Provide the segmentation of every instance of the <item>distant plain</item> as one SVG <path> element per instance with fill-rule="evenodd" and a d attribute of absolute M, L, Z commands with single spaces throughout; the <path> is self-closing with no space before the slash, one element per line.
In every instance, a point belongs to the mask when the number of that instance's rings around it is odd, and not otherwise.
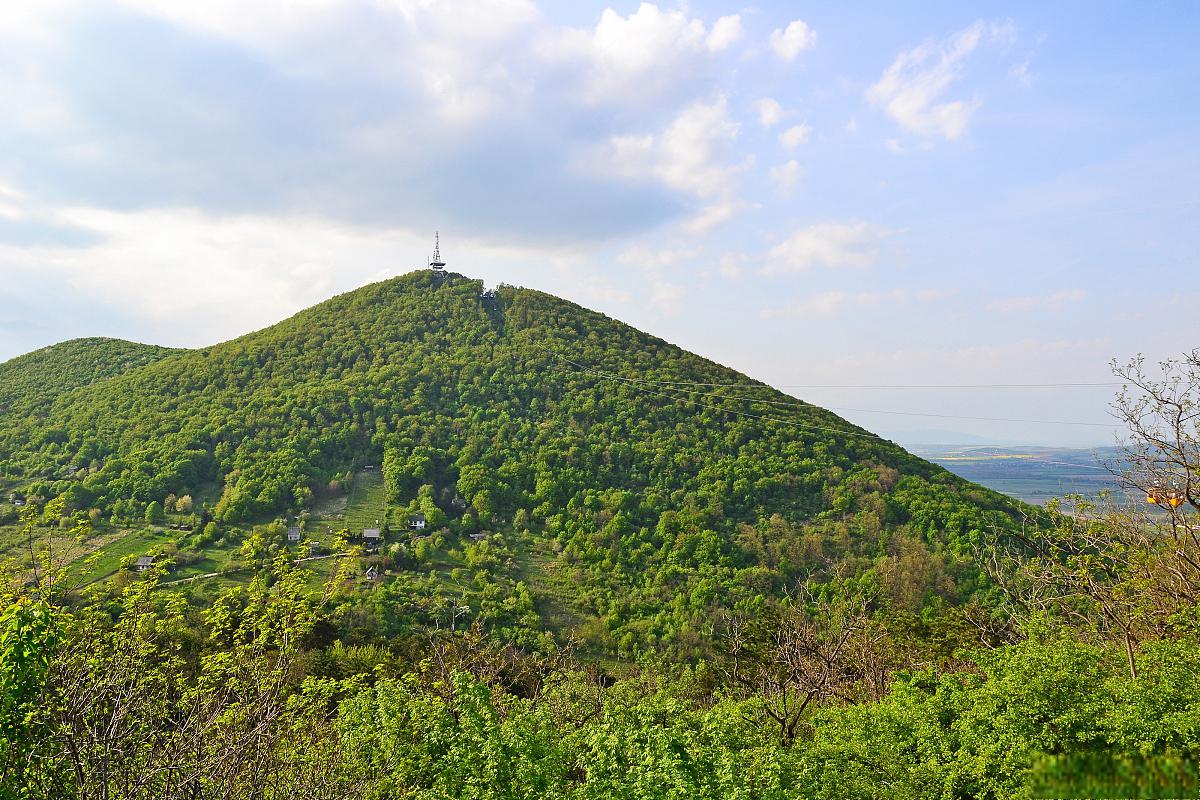
<path fill-rule="evenodd" d="M 1022 446 L 927 445 L 910 447 L 911 451 L 966 479 L 1031 504 L 1043 505 L 1052 498 L 1073 494 L 1095 497 L 1103 491 L 1120 492 L 1118 477 L 1122 468 L 1119 449 L 1110 447 L 1084 449 Z"/>

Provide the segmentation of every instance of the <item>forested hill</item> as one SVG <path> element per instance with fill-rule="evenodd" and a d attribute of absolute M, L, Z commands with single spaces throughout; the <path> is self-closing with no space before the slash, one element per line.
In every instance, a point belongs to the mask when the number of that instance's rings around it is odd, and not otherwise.
<path fill-rule="evenodd" d="M 0 413 L 36 408 L 69 391 L 141 366 L 148 365 L 178 350 L 115 339 L 97 337 L 72 340 L 43 348 L 0 364 Z"/>
<path fill-rule="evenodd" d="M 505 286 L 488 293 L 479 281 L 421 271 L 343 294 L 262 331 L 202 350 L 146 353 L 147 362 L 66 392 L 65 381 L 39 413 L 0 416 L 0 452 L 13 488 L 46 499 L 64 495 L 73 510 L 101 509 L 115 519 L 140 519 L 148 503 L 188 493 L 220 523 L 259 521 L 301 509 L 343 485 L 360 466 L 381 464 L 392 504 L 422 509 L 440 524 L 468 518 L 473 530 L 516 526 L 543 531 L 571 558 L 637 568 L 668 553 L 680 569 L 707 564 L 754 564 L 783 573 L 832 555 L 881 553 L 906 536 L 916 547 L 964 556 L 981 529 L 1007 523 L 1011 500 L 959 479 L 819 407 L 802 404 L 747 377 L 606 317 L 544 293 Z"/>

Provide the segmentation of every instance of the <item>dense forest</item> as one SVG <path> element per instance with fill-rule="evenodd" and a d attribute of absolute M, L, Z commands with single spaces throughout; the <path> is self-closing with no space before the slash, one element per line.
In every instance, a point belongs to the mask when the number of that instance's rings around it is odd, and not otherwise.
<path fill-rule="evenodd" d="M 505 286 L 489 293 L 479 281 L 422 271 L 343 295 L 242 339 L 198 351 L 146 352 L 131 344 L 123 361 L 109 354 L 117 345 L 98 340 L 70 344 L 56 371 L 45 356 L 34 371 L 19 359 L 0 368 L 0 384 L 24 389 L 12 403 L 27 411 L 0 416 L 0 448 L 14 497 L 64 501 L 64 524 L 85 519 L 114 528 L 160 518 L 164 507 L 187 497 L 194 536 L 178 544 L 183 551 L 241 536 L 248 526 L 296 514 L 345 489 L 364 465 L 381 468 L 394 528 L 403 528 L 408 511 L 424 513 L 433 535 L 421 543 L 394 537 L 389 566 L 411 566 L 464 541 L 467 574 L 456 581 L 477 615 L 490 613 L 497 592 L 514 599 L 515 609 L 492 622 L 510 640 L 532 647 L 553 610 L 530 597 L 527 573 L 552 572 L 581 596 L 548 627 L 585 639 L 591 649 L 626 657 L 649 651 L 696 657 L 716 609 L 749 611 L 809 579 L 870 584 L 891 604 L 919 618 L 927 609 L 970 602 L 986 592 L 969 555 L 987 530 L 1011 526 L 1017 504 L 954 476 L 833 415 L 596 313 L 539 292 Z M 425 594 L 437 606 L 447 586 L 409 571 L 380 591 Z M 378 628 L 387 632 L 429 616 L 410 611 L 385 615 Z"/>
<path fill-rule="evenodd" d="M 1120 373 L 1131 387 L 1118 401 L 1135 440 L 1127 486 L 1146 492 L 1148 511 L 1130 511 L 1124 497 L 1036 510 L 964 481 L 829 413 L 603 316 L 539 292 L 421 271 L 335 298 L 268 329 L 204 350 L 178 351 L 99 339 L 65 343 L 0 365 L 1 521 L 12 533 L 0 626 L 0 797 L 158 798 L 1019 797 L 1115 792 L 1121 796 L 1166 796 L 1193 784 L 1200 737 L 1200 653 L 1194 640 L 1200 589 L 1195 411 L 1200 400 L 1200 361 L 1192 353 L 1155 381 L 1135 362 Z M 132 570 L 132 543 L 156 542 L 153 563 Z M 194 565 L 216 552 L 229 559 L 218 571 Z M 360 537 L 378 516 L 382 546 Z M 94 567 L 112 553 L 128 553 L 118 567 Z"/>
<path fill-rule="evenodd" d="M 178 351 L 167 348 L 112 339 L 91 338 L 70 341 L 42 349 L 0 364 L 0 413 L 11 414 L 16 412 L 35 413 L 44 405 L 66 392 L 156 361 Z"/>

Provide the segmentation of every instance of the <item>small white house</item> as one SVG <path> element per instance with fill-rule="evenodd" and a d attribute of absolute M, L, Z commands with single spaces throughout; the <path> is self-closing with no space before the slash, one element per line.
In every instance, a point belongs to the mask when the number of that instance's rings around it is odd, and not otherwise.
<path fill-rule="evenodd" d="M 364 573 L 365 578 L 370 581 L 375 581 L 380 579 L 379 573 L 375 566 L 370 566 Z"/>
<path fill-rule="evenodd" d="M 139 556 L 135 563 L 135 569 L 139 572 L 143 572 L 151 568 L 154 562 L 154 556 L 144 555 L 143 556 Z"/>
<path fill-rule="evenodd" d="M 301 537 L 301 529 L 298 527 L 289 527 L 287 534 L 287 541 L 290 543 L 296 543 L 300 541 Z"/>
<path fill-rule="evenodd" d="M 409 530 L 424 530 L 427 523 L 426 517 L 420 513 L 409 516 L 408 524 Z"/>

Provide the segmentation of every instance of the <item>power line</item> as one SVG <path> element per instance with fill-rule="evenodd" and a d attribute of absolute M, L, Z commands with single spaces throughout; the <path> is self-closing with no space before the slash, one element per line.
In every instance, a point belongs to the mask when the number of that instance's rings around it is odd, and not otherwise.
<path fill-rule="evenodd" d="M 889 441 L 875 434 L 867 432 L 858 432 L 801 422 L 768 415 L 761 415 L 738 411 L 704 403 L 686 396 L 669 394 L 642 387 L 635 387 L 642 391 L 659 396 L 677 400 L 683 400 L 708 409 L 749 418 L 773 421 L 798 427 L 835 433 L 840 435 L 874 439 L 880 441 Z"/>
<path fill-rule="evenodd" d="M 1101 423 L 1058 420 L 1044 420 L 1017 418 L 1003 418 L 940 414 L 921 412 L 914 412 L 883 410 L 862 409 L 832 406 L 824 406 L 832 410 L 844 411 L 856 413 L 869 413 L 899 415 L 961 420 L 1005 422 L 1053 425 L 1066 425 L 1111 428 L 1122 427 L 1112 423 Z"/>
<path fill-rule="evenodd" d="M 1017 384 L 912 384 L 866 385 L 806 384 L 780 384 L 775 388 L 834 389 L 872 390 L 943 389 L 1049 389 L 1072 388 L 1109 388 L 1126 385 L 1120 382 L 1079 382 L 1075 383 L 1039 383 Z M 738 386 L 747 384 L 709 384 L 715 386 Z"/>
<path fill-rule="evenodd" d="M 1017 383 L 947 384 L 800 384 L 729 383 L 686 381 L 653 381 L 657 384 L 675 386 L 700 386 L 716 388 L 835 389 L 858 390 L 957 389 L 1046 389 L 1069 388 L 1104 388 L 1124 386 L 1126 384 L 1118 381 L 1100 382 Z"/>
<path fill-rule="evenodd" d="M 610 380 L 619 381 L 628 384 L 646 384 L 660 386 L 699 395 L 728 400 L 758 403 L 784 407 L 815 408 L 819 407 L 809 403 L 721 395 L 717 393 L 677 388 L 686 385 L 700 385 L 715 386 L 719 384 L 706 384 L 672 381 L 658 381 L 649 379 L 629 378 L 591 368 L 555 353 L 550 353 L 580 370 Z M 1032 424 L 1067 425 L 1110 428 L 1119 427 L 1113 424 L 1056 420 L 1046 420 L 986 417 L 854 408 L 829 406 L 825 408 L 856 413 L 873 413 L 975 421 L 1010 422 Z M 767 386 L 755 387 L 751 384 L 723 384 L 727 386 L 738 386 L 746 388 L 772 388 Z"/>
<path fill-rule="evenodd" d="M 635 386 L 641 391 L 669 399 L 686 401 L 707 409 L 748 418 L 773 421 L 802 428 L 829 432 L 841 435 L 872 439 L 884 442 L 890 441 L 870 432 L 853 431 L 797 421 L 785 418 L 739 411 L 701 402 L 690 397 L 658 391 L 641 386 Z M 595 374 L 610 380 L 623 380 L 615 376 L 606 376 L 545 348 L 538 348 L 549 354 L 577 367 L 579 371 Z"/>

